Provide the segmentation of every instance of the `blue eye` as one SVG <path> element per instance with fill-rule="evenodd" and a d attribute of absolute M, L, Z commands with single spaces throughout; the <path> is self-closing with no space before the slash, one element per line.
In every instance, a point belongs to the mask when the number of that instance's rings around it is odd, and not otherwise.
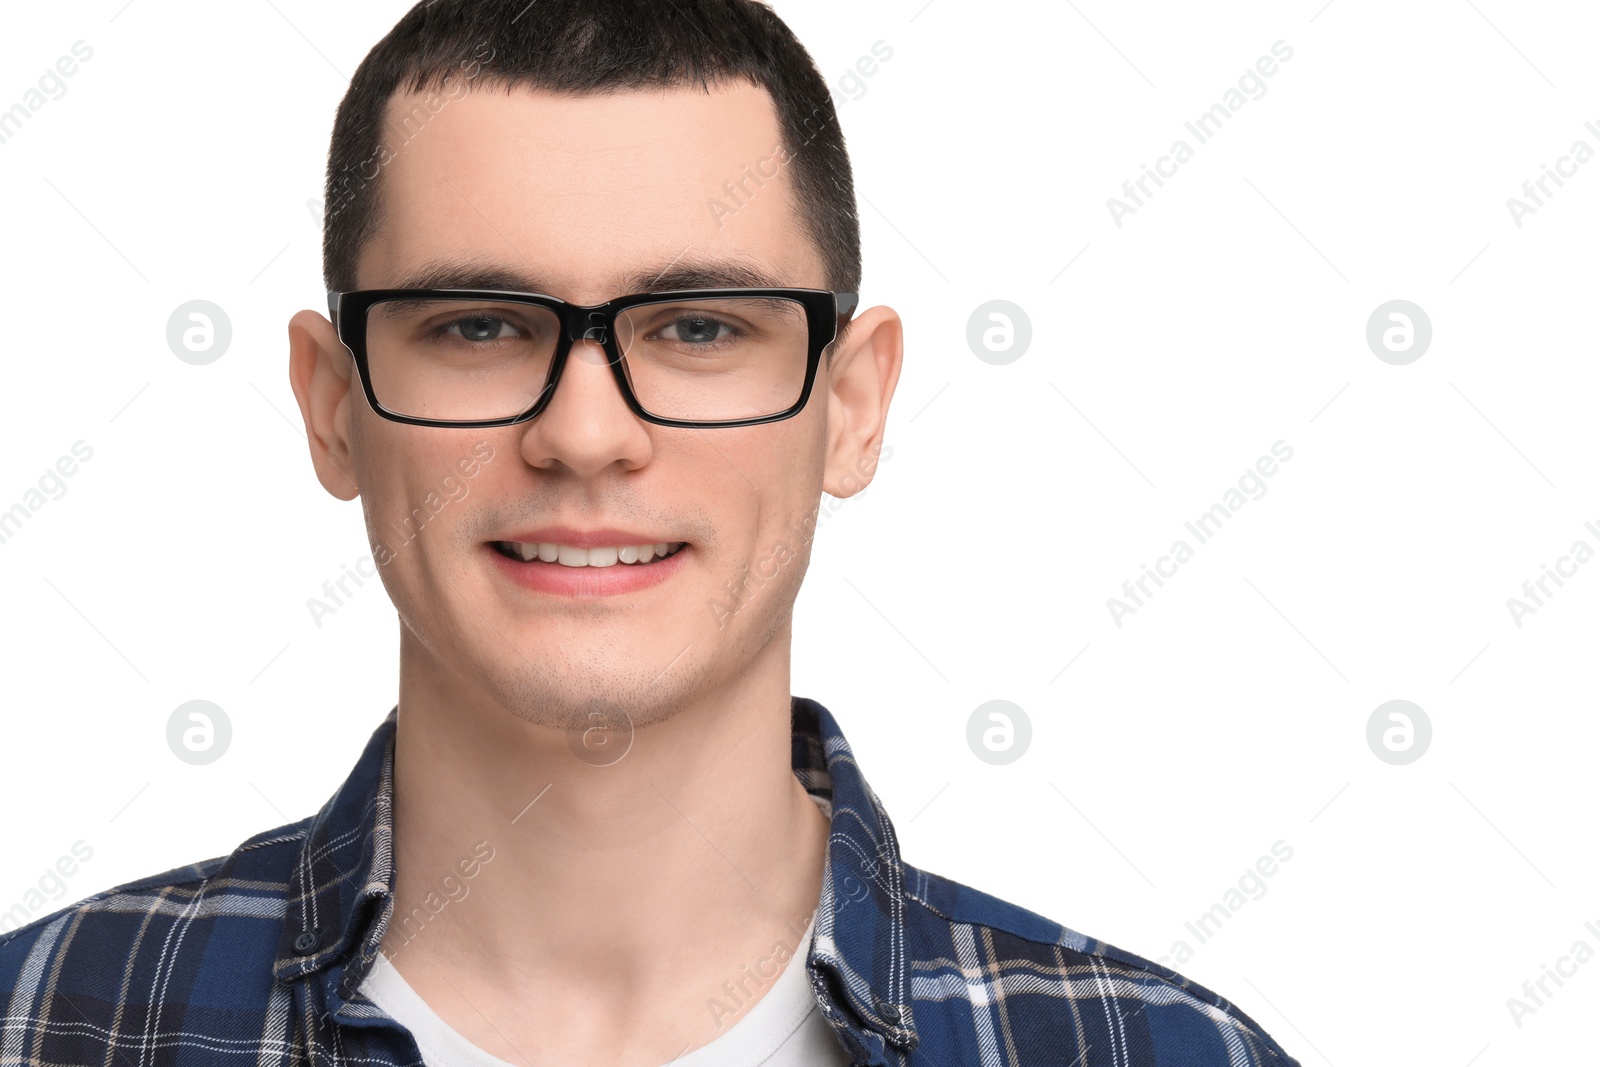
<path fill-rule="evenodd" d="M 511 327 L 505 320 L 485 315 L 480 315 L 460 319 L 450 325 L 446 331 L 458 330 L 463 339 L 470 341 L 485 341 L 501 339 L 503 335 L 501 327 Z M 516 336 L 513 327 L 510 336 Z"/>
<path fill-rule="evenodd" d="M 723 339 L 719 334 L 720 330 L 727 329 L 730 334 L 734 331 L 725 323 L 700 315 L 685 315 L 670 322 L 664 332 L 668 335 L 665 339 L 679 341 L 690 344 L 711 344 Z"/>

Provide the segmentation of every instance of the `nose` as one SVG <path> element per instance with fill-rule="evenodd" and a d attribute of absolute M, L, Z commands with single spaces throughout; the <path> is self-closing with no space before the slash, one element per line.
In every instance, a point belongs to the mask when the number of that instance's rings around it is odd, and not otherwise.
<path fill-rule="evenodd" d="M 600 312 L 583 311 L 569 320 L 568 329 L 573 342 L 554 392 L 543 411 L 526 425 L 520 450 L 531 465 L 544 470 L 563 468 L 580 477 L 592 477 L 614 466 L 633 471 L 648 462 L 652 453 L 652 440 L 647 424 L 633 413 L 625 401 L 605 350 L 609 330 Z"/>

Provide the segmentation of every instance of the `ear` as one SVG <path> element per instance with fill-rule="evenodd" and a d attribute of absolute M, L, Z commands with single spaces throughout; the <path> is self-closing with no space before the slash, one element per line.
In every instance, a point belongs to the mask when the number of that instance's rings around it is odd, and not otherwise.
<path fill-rule="evenodd" d="M 858 315 L 850 324 L 842 345 L 837 346 L 827 372 L 828 406 L 828 435 L 823 487 L 828 494 L 840 498 L 853 496 L 870 483 L 875 473 L 889 407 L 900 373 L 903 354 L 903 329 L 898 313 L 880 305 Z"/>
<path fill-rule="evenodd" d="M 352 456 L 350 416 L 351 390 L 354 367 L 352 356 L 340 341 L 331 321 L 313 310 L 301 310 L 289 322 L 289 379 L 305 424 L 314 469 L 323 487 L 336 498 L 348 501 L 359 495 Z"/>

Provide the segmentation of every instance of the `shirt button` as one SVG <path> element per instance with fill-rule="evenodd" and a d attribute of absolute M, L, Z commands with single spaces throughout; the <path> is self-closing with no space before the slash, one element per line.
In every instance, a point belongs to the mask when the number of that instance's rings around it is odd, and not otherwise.
<path fill-rule="evenodd" d="M 319 937 L 315 931 L 305 931 L 298 935 L 293 942 L 293 946 L 296 951 L 303 954 L 309 953 L 315 950 L 319 942 Z"/>
<path fill-rule="evenodd" d="M 901 1019 L 901 1013 L 897 1006 L 892 1005 L 885 1005 L 882 1009 L 882 1013 L 885 1019 L 892 1023 L 898 1023 Z"/>

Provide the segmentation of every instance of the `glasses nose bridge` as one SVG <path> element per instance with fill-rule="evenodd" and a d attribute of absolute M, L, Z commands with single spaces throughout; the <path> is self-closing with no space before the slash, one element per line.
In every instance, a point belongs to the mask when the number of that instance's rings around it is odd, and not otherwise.
<path fill-rule="evenodd" d="M 602 345 L 607 345 L 613 332 L 611 308 L 608 304 L 588 306 L 569 306 L 566 315 L 565 331 L 570 342 L 594 341 Z"/>

